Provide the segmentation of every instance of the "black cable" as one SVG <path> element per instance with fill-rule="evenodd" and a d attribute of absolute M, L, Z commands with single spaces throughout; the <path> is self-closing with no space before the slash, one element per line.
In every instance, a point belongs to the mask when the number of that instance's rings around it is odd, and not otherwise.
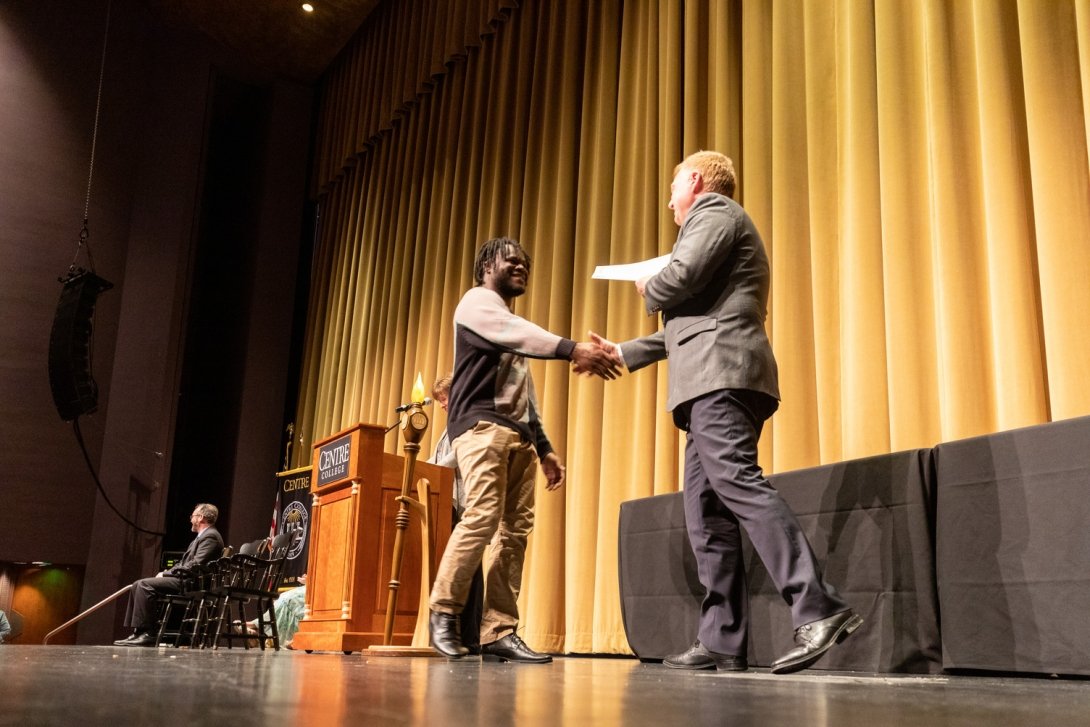
<path fill-rule="evenodd" d="M 166 536 L 165 532 L 152 531 L 141 527 L 130 520 L 115 507 L 105 491 L 91 461 L 90 457 L 84 442 L 79 426 L 79 418 L 78 416 L 72 421 L 74 433 L 86 463 L 99 492 L 112 510 L 126 523 L 138 531 L 151 535 L 162 537 Z"/>
<path fill-rule="evenodd" d="M 100 70 L 96 100 L 96 105 L 88 178 L 87 191 L 85 200 L 84 221 L 85 226 L 89 215 L 89 208 L 98 131 L 100 116 L 103 84 L 108 42 L 108 38 L 112 0 L 108 0 L 107 3 L 104 35 L 100 66 Z"/>
<path fill-rule="evenodd" d="M 89 240 L 89 208 L 92 189 L 93 175 L 100 118 L 103 86 L 109 34 L 112 0 L 107 0 L 105 25 L 96 100 L 96 107 L 93 128 L 88 177 L 82 228 L 79 237 L 75 254 L 69 269 L 69 276 L 73 275 L 77 269 L 76 264 L 80 250 L 86 248 L 90 271 L 96 272 Z"/>

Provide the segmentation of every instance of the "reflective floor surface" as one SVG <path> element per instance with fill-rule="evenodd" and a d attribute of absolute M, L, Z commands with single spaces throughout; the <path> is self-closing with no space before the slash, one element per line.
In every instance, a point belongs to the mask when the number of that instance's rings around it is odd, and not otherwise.
<path fill-rule="evenodd" d="M 1090 681 L 1082 679 L 1004 678 L 985 676 L 898 676 L 812 671 L 777 677 L 762 669 L 740 674 L 675 671 L 629 658 L 559 658 L 549 665 L 515 665 L 473 662 L 449 663 L 440 659 L 240 650 L 200 651 L 112 647 L 0 645 L 0 725 L 360 725 L 674 725 L 882 727 L 1003 726 L 1009 725 L 1090 726 Z"/>

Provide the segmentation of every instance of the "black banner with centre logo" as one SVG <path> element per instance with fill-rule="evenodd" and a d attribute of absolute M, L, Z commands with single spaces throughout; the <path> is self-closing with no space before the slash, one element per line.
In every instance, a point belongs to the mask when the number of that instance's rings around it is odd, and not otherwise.
<path fill-rule="evenodd" d="M 274 515 L 276 523 L 275 534 L 290 532 L 294 534 L 285 565 L 281 589 L 302 585 L 299 579 L 307 571 L 311 512 L 311 467 L 305 467 L 277 473 L 278 487 Z"/>

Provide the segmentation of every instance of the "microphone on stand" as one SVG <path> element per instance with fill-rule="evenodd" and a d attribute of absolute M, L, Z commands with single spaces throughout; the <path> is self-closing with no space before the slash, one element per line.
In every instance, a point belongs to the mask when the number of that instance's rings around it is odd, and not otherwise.
<path fill-rule="evenodd" d="M 396 407 L 394 411 L 398 413 L 402 413 L 406 411 L 419 402 L 410 402 Z M 419 404 L 422 406 L 426 406 L 432 404 L 433 400 L 429 397 L 425 397 Z"/>
<path fill-rule="evenodd" d="M 394 408 L 395 413 L 403 413 L 416 404 L 417 402 L 410 402 Z M 385 432 L 388 433 L 400 424 L 400 418 L 386 428 Z M 432 405 L 433 401 L 430 397 L 425 397 L 422 402 L 418 403 L 422 406 Z"/>

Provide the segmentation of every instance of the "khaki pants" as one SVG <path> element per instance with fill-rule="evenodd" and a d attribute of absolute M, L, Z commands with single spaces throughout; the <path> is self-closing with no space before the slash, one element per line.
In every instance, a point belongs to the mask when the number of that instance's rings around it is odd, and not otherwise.
<path fill-rule="evenodd" d="M 514 631 L 518 622 L 517 600 L 520 592 L 526 542 L 533 525 L 534 487 L 538 459 L 534 448 L 515 431 L 494 423 L 482 421 L 453 441 L 452 445 L 464 483 L 466 510 L 447 543 L 430 598 L 432 611 L 459 614 L 463 609 L 474 573 L 483 558 L 485 569 L 485 592 L 480 637 L 481 645 L 492 643 Z"/>

